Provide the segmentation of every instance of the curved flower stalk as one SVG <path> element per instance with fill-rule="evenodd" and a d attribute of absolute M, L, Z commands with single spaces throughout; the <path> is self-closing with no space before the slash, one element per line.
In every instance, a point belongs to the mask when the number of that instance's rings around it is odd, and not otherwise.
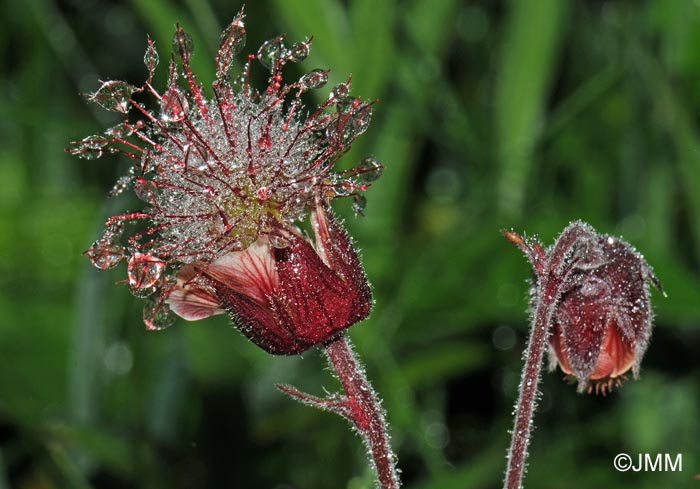
<path fill-rule="evenodd" d="M 515 419 L 504 488 L 521 489 L 544 351 L 548 347 L 550 370 L 559 365 L 564 373 L 578 384 L 578 391 L 605 395 L 615 386 L 620 386 L 630 370 L 637 377 L 641 360 L 648 345 L 652 328 L 652 315 L 648 282 L 663 292 L 660 284 L 644 257 L 622 239 L 598 233 L 588 224 L 576 220 L 567 227 L 552 246 L 546 249 L 536 239 L 526 239 L 512 231 L 503 231 L 504 235 L 524 252 L 533 267 L 534 277 L 531 292 L 532 325 L 515 413 Z"/>
<path fill-rule="evenodd" d="M 336 171 L 334 165 L 369 124 L 372 103 L 349 95 L 350 81 L 335 86 L 326 100 L 308 112 L 300 100 L 305 93 L 325 86 L 329 71 L 315 69 L 290 84 L 283 81 L 284 65 L 303 61 L 309 53 L 311 39 L 287 46 L 282 36 L 267 41 L 239 67 L 234 61 L 246 43 L 242 11 L 224 31 L 216 60 L 216 77 L 209 97 L 190 68 L 193 40 L 180 26 L 176 28 L 166 90 L 158 93 L 152 82 L 160 58 L 150 38 L 144 58 L 149 77 L 141 86 L 110 80 L 85 97 L 107 110 L 124 114 L 123 122 L 101 133 L 74 142 L 67 151 L 90 160 L 108 153 L 121 153 L 134 161 L 127 175 L 119 179 L 111 194 L 116 195 L 131 187 L 146 207 L 108 218 L 103 236 L 85 253 L 101 271 L 127 261 L 127 286 L 135 296 L 147 298 L 142 317 L 148 330 L 171 327 L 177 316 L 193 321 L 217 314 L 228 314 L 240 331 L 259 347 L 272 354 L 294 354 L 322 345 L 346 392 L 323 400 L 280 385 L 280 389 L 300 400 L 336 412 L 349 419 L 366 440 L 381 488 L 397 488 L 399 484 L 382 409 L 344 334 L 344 329 L 368 317 L 372 304 L 370 288 L 352 241 L 329 207 L 335 197 L 352 196 L 357 213 L 364 209 L 363 191 L 382 174 L 383 166 L 371 155 L 350 170 Z M 257 60 L 270 72 L 267 87 L 261 92 L 250 85 L 251 62 Z M 310 238 L 296 226 L 309 216 L 314 238 Z M 141 101 L 149 95 L 157 102 L 154 110 Z"/>

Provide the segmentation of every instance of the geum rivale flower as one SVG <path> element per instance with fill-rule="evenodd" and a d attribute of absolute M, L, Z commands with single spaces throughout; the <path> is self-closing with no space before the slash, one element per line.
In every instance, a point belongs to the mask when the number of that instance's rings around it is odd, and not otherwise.
<path fill-rule="evenodd" d="M 365 318 L 370 312 L 371 294 L 366 279 L 349 237 L 340 225 L 322 206 L 311 213 L 317 240 L 315 249 L 296 229 L 277 228 L 278 238 L 287 240 L 288 245 L 281 248 L 272 245 L 268 236 L 264 235 L 243 251 L 227 253 L 202 269 L 197 265 L 185 265 L 177 275 L 177 285 L 166 299 L 173 311 L 185 319 L 196 320 L 214 314 L 227 312 L 234 318 L 242 333 L 259 346 L 272 353 L 285 354 L 303 351 L 312 346 L 326 341 L 345 328 Z"/>
<path fill-rule="evenodd" d="M 170 60 L 167 88 L 160 94 L 151 83 L 160 58 L 150 38 L 144 59 L 149 74 L 145 83 L 139 87 L 120 81 L 107 81 L 86 97 L 109 111 L 126 114 L 123 122 L 102 133 L 74 142 L 70 152 L 91 160 L 107 153 L 123 153 L 134 161 L 127 175 L 120 179 L 112 193 L 117 194 L 130 186 L 147 207 L 108 218 L 104 235 L 86 253 L 97 268 L 109 269 L 126 259 L 129 289 L 136 295 L 149 298 L 143 312 L 147 328 L 159 329 L 172 325 L 175 314 L 191 320 L 227 312 L 245 335 L 266 351 L 278 354 L 296 353 L 328 340 L 369 314 L 372 302 L 369 286 L 351 240 L 330 209 L 332 198 L 352 195 L 360 213 L 365 201 L 361 194 L 384 168 L 370 155 L 355 168 L 342 171 L 333 170 L 336 162 L 370 123 L 371 103 L 349 95 L 349 81 L 335 86 L 326 100 L 308 113 L 300 100 L 305 93 L 326 84 L 329 71 L 313 70 L 292 83 L 283 83 L 282 72 L 287 63 L 303 61 L 309 53 L 310 40 L 286 46 L 283 37 L 272 38 L 233 73 L 234 61 L 247 40 L 241 13 L 222 34 L 211 97 L 206 95 L 190 67 L 192 40 L 178 25 L 173 41 L 174 56 Z M 256 59 L 271 73 L 265 90 L 259 92 L 250 85 L 251 61 Z M 314 239 L 308 238 L 296 225 L 310 215 Z M 158 102 L 157 110 L 149 110 L 139 99 L 149 93 Z"/>
<path fill-rule="evenodd" d="M 621 384 L 629 370 L 636 377 L 651 336 L 653 315 L 650 302 L 649 282 L 661 290 L 661 285 L 643 256 L 621 238 L 597 233 L 591 226 L 580 221 L 574 221 L 566 228 L 552 246 L 546 249 L 536 239 L 523 239 L 514 232 L 506 231 L 506 236 L 523 249 L 533 265 L 534 273 L 531 310 L 535 311 L 542 300 L 554 303 L 548 339 L 550 371 L 558 365 L 565 374 L 577 382 L 579 391 L 604 393 Z"/>
<path fill-rule="evenodd" d="M 167 88 L 160 94 L 151 83 L 159 57 L 150 39 L 144 59 L 148 72 L 147 82 L 138 87 L 119 81 L 107 81 L 87 98 L 108 110 L 126 115 L 123 122 L 104 132 L 75 142 L 70 152 L 91 160 L 107 153 L 124 153 L 134 161 L 129 173 L 117 182 L 113 195 L 131 187 L 147 208 L 109 217 L 104 235 L 86 252 L 95 266 L 106 270 L 126 259 L 129 289 L 137 296 L 149 297 L 142 316 L 149 329 L 161 329 L 172 324 L 176 314 L 191 320 L 228 312 L 241 332 L 263 349 L 274 354 L 293 354 L 321 344 L 345 392 L 320 399 L 285 385 L 278 388 L 301 402 L 338 413 L 348 419 L 363 437 L 376 470 L 378 487 L 397 489 L 400 484 L 382 407 L 343 330 L 368 316 L 372 303 L 370 289 L 351 239 L 331 211 L 330 202 L 336 197 L 353 195 L 355 210 L 362 214 L 365 190 L 382 172 L 383 167 L 370 155 L 355 168 L 342 171 L 333 170 L 336 162 L 370 123 L 371 103 L 349 95 L 349 82 L 336 85 L 323 103 L 307 112 L 300 100 L 305 93 L 325 85 L 329 72 L 315 69 L 291 83 L 283 83 L 282 71 L 288 63 L 302 61 L 309 53 L 310 40 L 286 46 L 282 37 L 270 39 L 230 79 L 234 60 L 245 44 L 246 34 L 240 13 L 222 34 L 211 97 L 206 95 L 190 68 L 192 40 L 178 25 L 172 44 L 180 65 L 171 57 Z M 265 90 L 259 92 L 250 85 L 250 62 L 256 59 L 271 72 Z M 158 110 L 148 110 L 140 99 L 150 93 L 158 102 Z M 310 216 L 312 239 L 296 226 Z"/>

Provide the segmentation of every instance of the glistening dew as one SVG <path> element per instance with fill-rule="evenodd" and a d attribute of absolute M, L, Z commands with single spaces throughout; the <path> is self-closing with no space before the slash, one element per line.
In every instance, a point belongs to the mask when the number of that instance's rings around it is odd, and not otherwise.
<path fill-rule="evenodd" d="M 152 84 L 160 56 L 149 38 L 144 60 L 149 77 L 140 87 L 121 81 L 106 81 L 86 98 L 109 111 L 125 114 L 123 122 L 101 133 L 76 141 L 68 151 L 88 160 L 110 153 L 124 154 L 134 162 L 128 173 L 117 182 L 112 195 L 131 188 L 146 207 L 108 218 L 104 234 L 86 253 L 96 267 L 105 270 L 127 261 L 127 285 L 134 295 L 148 298 L 143 317 L 149 329 L 162 329 L 174 323 L 174 311 L 189 320 L 224 312 L 232 316 L 246 336 L 273 353 L 294 353 L 321 342 L 370 313 L 371 297 L 366 279 L 349 237 L 330 211 L 330 200 L 340 196 L 353 196 L 356 211 L 361 212 L 365 202 L 361 193 L 380 175 L 384 167 L 372 156 L 365 157 L 357 167 L 339 172 L 333 166 L 370 123 L 372 103 L 350 95 L 350 81 L 335 86 L 322 104 L 309 110 L 301 102 L 304 93 L 325 86 L 329 71 L 316 69 L 289 83 L 283 81 L 284 66 L 303 61 L 309 53 L 311 39 L 286 46 L 283 36 L 266 41 L 256 54 L 235 62 L 245 45 L 246 33 L 241 12 L 222 34 L 211 95 L 204 90 L 189 66 L 194 47 L 190 36 L 178 25 L 174 36 L 166 89 L 160 94 Z M 249 83 L 254 60 L 270 71 L 267 86 L 260 92 Z M 311 214 L 314 238 L 308 238 L 295 226 Z M 154 108 L 142 101 L 150 96 L 156 101 Z"/>

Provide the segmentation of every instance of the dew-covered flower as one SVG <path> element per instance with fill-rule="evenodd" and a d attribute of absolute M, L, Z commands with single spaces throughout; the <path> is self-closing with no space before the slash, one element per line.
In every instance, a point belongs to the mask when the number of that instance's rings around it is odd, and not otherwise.
<path fill-rule="evenodd" d="M 329 71 L 315 69 L 293 82 L 282 81 L 285 65 L 306 59 L 312 39 L 287 46 L 282 36 L 266 41 L 255 55 L 248 55 L 240 64 L 235 61 L 247 41 L 241 12 L 222 34 L 216 61 L 216 77 L 209 95 L 189 68 L 194 46 L 190 37 L 180 26 L 176 27 L 166 89 L 161 93 L 154 88 L 153 77 L 160 58 L 150 38 L 144 59 L 149 74 L 144 84 L 138 87 L 122 81 L 106 81 L 87 99 L 110 111 L 126 114 L 123 122 L 101 133 L 76 141 L 68 151 L 89 160 L 107 153 L 123 153 L 134 161 L 128 173 L 118 181 L 111 194 L 115 195 L 130 187 L 146 207 L 108 218 L 104 235 L 86 252 L 93 264 L 103 270 L 127 261 L 127 285 L 134 295 L 148 298 L 143 317 L 149 329 L 161 329 L 174 323 L 174 313 L 190 320 L 218 313 L 228 313 L 247 337 L 272 353 L 294 353 L 330 339 L 341 330 L 366 317 L 372 304 L 368 284 L 351 240 L 329 208 L 332 198 L 351 195 L 358 213 L 365 204 L 361 193 L 381 174 L 383 167 L 372 155 L 364 158 L 357 167 L 339 172 L 333 166 L 369 124 L 372 103 L 349 95 L 350 81 L 335 86 L 321 105 L 308 111 L 300 101 L 305 93 L 325 86 Z M 251 62 L 257 61 L 271 74 L 262 92 L 250 85 Z M 296 226 L 310 215 L 314 238 L 309 238 Z M 157 101 L 154 108 L 144 101 L 150 96 Z"/>
<path fill-rule="evenodd" d="M 604 234 L 599 234 L 589 225 L 576 220 L 567 227 L 553 245 L 545 250 L 536 240 L 524 240 L 510 231 L 505 235 L 526 251 L 535 271 L 532 290 L 532 309 L 536 309 L 544 294 L 553 295 L 547 300 L 556 300 L 549 335 L 550 370 L 558 364 L 563 372 L 577 381 L 579 390 L 604 394 L 616 385 L 620 385 L 629 370 L 636 378 L 641 360 L 647 348 L 652 330 L 652 315 L 648 282 L 652 283 L 661 290 L 660 284 L 643 256 L 622 239 Z"/>
<path fill-rule="evenodd" d="M 353 249 L 349 236 L 333 216 L 321 206 L 310 212 L 316 238 L 315 248 L 297 230 L 278 227 L 276 239 L 285 239 L 288 245 L 276 248 L 270 241 L 270 235 L 261 235 L 257 241 L 242 251 L 228 253 L 204 267 L 194 264 L 184 266 L 177 275 L 177 284 L 166 301 L 175 313 L 186 319 L 194 320 L 225 312 L 231 314 L 242 333 L 263 349 L 276 354 L 287 354 L 299 352 L 326 341 L 348 326 L 368 316 L 371 305 L 371 294 L 359 260 Z"/>

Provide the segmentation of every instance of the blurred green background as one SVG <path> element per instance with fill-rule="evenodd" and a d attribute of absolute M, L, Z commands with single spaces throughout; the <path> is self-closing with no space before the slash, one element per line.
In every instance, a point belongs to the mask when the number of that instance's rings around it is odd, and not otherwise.
<path fill-rule="evenodd" d="M 526 488 L 700 488 L 700 387 L 700 5 L 693 0 L 603 1 L 255 0 L 247 4 L 248 52 L 282 31 L 293 41 L 315 34 L 311 55 L 300 69 L 333 68 L 332 78 L 319 97 L 352 72 L 354 94 L 379 99 L 372 126 L 342 163 L 351 167 L 363 154 L 374 153 L 387 165 L 384 176 L 369 190 L 366 218 L 354 218 L 347 201 L 338 206 L 360 247 L 377 304 L 370 319 L 351 329 L 351 335 L 386 408 L 407 489 L 499 488 L 527 330 L 527 262 L 498 232 L 504 227 L 539 235 L 548 244 L 571 219 L 585 219 L 600 231 L 622 235 L 646 255 L 669 295 L 653 294 L 657 324 L 640 378 L 605 398 L 578 394 L 557 373 L 544 375 Z M 176 20 L 195 38 L 194 69 L 209 83 L 220 32 L 240 8 L 240 1 L 168 0 L 5 0 L 0 41 L 0 488 L 189 488 L 360 489 L 373 487 L 362 444 L 341 418 L 296 404 L 275 390 L 272 384 L 285 381 L 315 394 L 338 388 L 317 351 L 290 358 L 266 356 L 219 317 L 196 323 L 180 322 L 165 332 L 146 332 L 140 318 L 141 303 L 115 282 L 125 277 L 124 266 L 99 274 L 80 253 L 98 237 L 107 214 L 138 204 L 128 196 L 107 200 L 104 195 L 129 163 L 113 156 L 85 162 L 62 152 L 69 142 L 107 128 L 118 120 L 77 95 L 98 88 L 98 78 L 141 83 L 147 75 L 142 62 L 148 32 L 166 60 Z M 611 463 L 618 452 L 684 454 L 682 473 L 617 473 Z M 160 63 L 158 84 L 165 84 L 165 63 Z M 292 66 L 290 80 L 302 73 Z"/>

